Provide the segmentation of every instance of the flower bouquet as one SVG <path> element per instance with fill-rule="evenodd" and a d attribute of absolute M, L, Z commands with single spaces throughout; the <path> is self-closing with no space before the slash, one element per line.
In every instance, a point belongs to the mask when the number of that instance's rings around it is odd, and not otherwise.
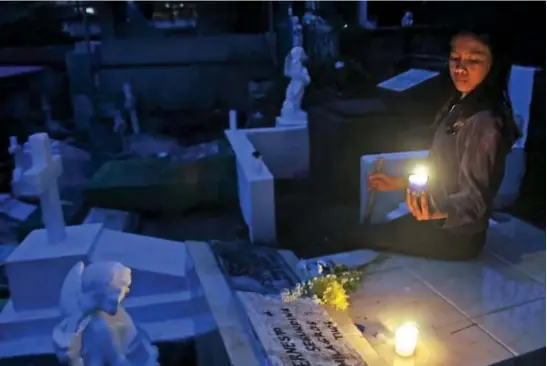
<path fill-rule="evenodd" d="M 298 284 L 292 289 L 285 290 L 282 294 L 283 301 L 288 302 L 296 300 L 300 298 L 310 298 L 318 304 L 331 306 L 335 309 L 345 311 L 349 306 L 349 295 L 357 290 L 362 282 L 366 268 L 372 264 L 377 264 L 385 258 L 380 255 L 370 263 L 352 269 L 345 265 L 322 261 L 315 261 L 311 266 L 303 261 L 299 263 L 300 271 L 305 270 L 308 274 L 308 278 Z"/>

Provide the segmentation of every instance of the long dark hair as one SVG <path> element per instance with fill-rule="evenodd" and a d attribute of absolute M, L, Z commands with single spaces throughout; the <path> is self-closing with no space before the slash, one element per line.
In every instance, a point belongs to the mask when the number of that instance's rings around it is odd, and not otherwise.
<path fill-rule="evenodd" d="M 450 119 L 455 124 L 462 121 L 483 110 L 489 110 L 501 119 L 500 130 L 504 139 L 508 144 L 512 145 L 521 135 L 514 117 L 513 110 L 508 91 L 508 85 L 511 69 L 511 64 L 507 52 L 504 52 L 502 46 L 503 38 L 500 33 L 482 29 L 475 27 L 464 27 L 456 31 L 451 39 L 463 35 L 470 35 L 488 46 L 492 55 L 492 65 L 485 79 L 470 93 L 462 99 L 459 92 L 455 90 L 453 94 L 437 115 L 435 119 L 435 125 L 438 125 L 447 116 L 454 106 L 458 106 L 457 115 Z"/>

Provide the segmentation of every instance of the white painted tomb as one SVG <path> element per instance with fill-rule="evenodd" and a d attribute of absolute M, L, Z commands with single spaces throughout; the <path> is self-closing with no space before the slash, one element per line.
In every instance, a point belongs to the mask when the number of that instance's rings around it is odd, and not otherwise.
<path fill-rule="evenodd" d="M 208 315 L 204 315 L 205 309 L 196 305 L 200 295 L 192 265 L 183 243 L 130 234 L 104 228 L 102 224 L 86 224 L 67 227 L 57 213 L 61 205 L 55 181 L 60 171 L 59 160 L 51 155 L 48 134 L 37 134 L 30 137 L 33 154 L 33 166 L 22 176 L 28 186 L 41 196 L 42 211 L 50 214 L 45 218 L 45 229 L 34 230 L 24 240 L 6 259 L 4 265 L 10 286 L 11 298 L 0 314 L 0 358 L 9 357 L 53 353 L 51 338 L 52 329 L 60 320 L 59 298 L 62 284 L 69 271 L 77 262 L 119 261 L 131 269 L 133 280 L 132 290 L 124 303 L 127 311 L 139 325 L 145 329 L 153 342 L 164 340 L 183 340 L 208 329 L 197 329 L 198 325 L 207 328 Z"/>
<path fill-rule="evenodd" d="M 290 179 L 306 175 L 309 168 L 309 148 L 307 127 L 278 127 L 274 128 L 242 129 L 224 131 L 235 155 L 238 184 L 238 192 L 241 212 L 246 224 L 249 228 L 250 240 L 255 243 L 272 244 L 276 242 L 275 189 L 275 178 Z M 263 167 L 259 170 L 253 154 L 256 151 L 260 152 L 263 160 Z"/>
<path fill-rule="evenodd" d="M 510 205 L 515 202 L 518 197 L 520 186 L 526 170 L 526 163 L 525 146 L 527 137 L 530 114 L 530 109 L 535 68 L 513 66 L 509 86 L 509 95 L 512 102 L 515 115 L 520 125 L 522 136 L 513 146 L 512 151 L 507 155 L 505 173 L 500 189 L 494 201 L 494 209 Z M 371 155 L 362 156 L 360 165 L 361 187 L 360 205 L 361 211 L 360 219 L 362 223 L 368 195 L 367 177 L 373 170 L 377 159 L 381 157 L 385 159 L 385 172 L 394 175 L 408 175 L 415 166 L 425 162 L 428 154 L 427 150 L 418 151 Z M 378 192 L 371 222 L 379 222 L 387 220 L 387 216 L 394 211 L 406 209 L 400 206 L 404 201 L 404 192 Z"/>

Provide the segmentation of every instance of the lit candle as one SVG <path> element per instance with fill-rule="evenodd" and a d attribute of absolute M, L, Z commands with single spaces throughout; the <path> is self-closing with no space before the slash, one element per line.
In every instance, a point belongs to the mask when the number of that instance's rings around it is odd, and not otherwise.
<path fill-rule="evenodd" d="M 419 331 L 416 325 L 408 323 L 396 329 L 395 336 L 395 351 L 399 356 L 406 357 L 412 356 L 414 353 L 416 348 Z"/>
<path fill-rule="evenodd" d="M 423 167 L 418 167 L 413 174 L 410 175 L 408 181 L 409 179 L 409 187 L 412 191 L 421 192 L 425 190 L 429 177 L 428 178 L 427 170 Z"/>

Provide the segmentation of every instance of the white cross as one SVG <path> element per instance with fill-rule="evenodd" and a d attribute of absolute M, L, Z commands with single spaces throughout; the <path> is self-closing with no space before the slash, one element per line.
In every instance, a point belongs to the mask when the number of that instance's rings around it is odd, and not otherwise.
<path fill-rule="evenodd" d="M 61 156 L 57 155 L 52 156 L 51 148 L 51 144 L 47 133 L 37 133 L 30 136 L 28 141 L 30 146 L 32 159 L 32 165 L 28 170 L 23 173 L 23 180 L 25 184 L 32 192 L 32 194 L 38 195 L 40 199 L 42 218 L 47 234 L 49 243 L 54 244 L 63 241 L 66 236 L 64 219 L 57 181 L 62 172 L 62 163 Z"/>

